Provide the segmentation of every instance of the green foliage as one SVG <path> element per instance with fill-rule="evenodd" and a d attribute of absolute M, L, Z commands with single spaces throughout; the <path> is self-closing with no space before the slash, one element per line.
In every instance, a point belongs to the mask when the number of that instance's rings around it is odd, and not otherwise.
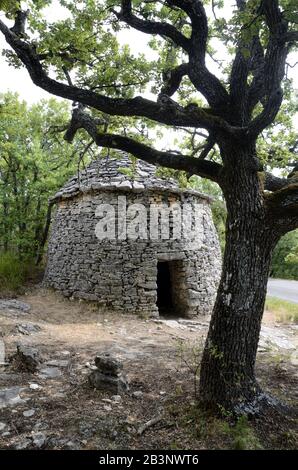
<path fill-rule="evenodd" d="M 203 350 L 203 342 L 197 341 L 193 344 L 186 342 L 182 340 L 177 340 L 177 354 L 179 361 L 183 367 L 187 367 L 192 376 L 193 380 L 194 388 L 194 397 L 198 399 L 198 380 L 200 369 L 202 352 Z"/>
<path fill-rule="evenodd" d="M 0 12 L 1 10 L 7 13 L 9 13 L 15 11 L 18 7 L 20 3 L 19 1 L 13 0 L 0 0 Z"/>
<path fill-rule="evenodd" d="M 120 27 L 106 5 L 113 6 L 113 2 L 88 1 L 84 2 L 70 2 L 61 0 L 60 4 L 64 8 L 65 18 L 59 20 L 52 23 L 45 20 L 42 10 L 33 6 L 29 20 L 29 24 L 32 31 L 38 31 L 39 37 L 37 49 L 40 54 L 44 54 L 47 58 L 46 64 L 53 67 L 59 79 L 65 79 L 65 68 L 70 72 L 75 71 L 76 85 L 98 90 L 110 96 L 132 97 L 135 91 L 144 91 L 152 75 L 155 65 L 146 59 L 144 55 L 134 56 L 127 45 L 120 45 L 115 33 L 119 31 Z"/>
<path fill-rule="evenodd" d="M 277 278 L 291 279 L 298 280 L 298 230 L 296 230 L 285 234 L 278 243 L 274 251 L 271 266 L 271 276 Z"/>
<path fill-rule="evenodd" d="M 201 409 L 196 402 L 191 402 L 179 407 L 172 405 L 168 408 L 169 414 L 175 417 L 175 422 L 184 429 L 185 434 L 189 434 L 192 438 L 199 440 L 201 445 L 210 448 L 217 448 L 236 450 L 261 450 L 262 446 L 246 416 L 241 416 L 235 421 L 229 412 L 222 414 L 222 418 L 214 416 L 212 413 Z"/>
<path fill-rule="evenodd" d="M 226 221 L 226 214 L 227 214 L 225 205 L 223 201 L 221 200 L 215 199 L 212 203 L 211 207 L 212 211 L 213 220 L 218 234 L 220 245 L 222 253 L 224 252 L 225 246 Z"/>
<path fill-rule="evenodd" d="M 26 259 L 35 255 L 41 243 L 49 197 L 53 195 L 68 178 L 75 173 L 77 166 L 77 156 L 83 148 L 81 142 L 76 142 L 71 146 L 64 141 L 61 135 L 53 131 L 58 127 L 65 126 L 69 118 L 68 106 L 60 103 L 53 99 L 28 107 L 25 102 L 20 102 L 16 94 L 8 93 L 0 96 L 1 107 L 0 114 L 0 250 L 17 253 L 20 258 Z"/>
<path fill-rule="evenodd" d="M 14 253 L 9 252 L 3 253 L 0 252 L 0 294 L 5 294 L 13 292 L 18 292 L 23 285 L 26 278 L 28 274 L 28 270 L 30 269 L 30 265 L 29 261 L 20 261 L 19 257 Z"/>
<path fill-rule="evenodd" d="M 274 123 L 264 131 L 263 135 L 259 138 L 257 148 L 259 157 L 266 169 L 271 170 L 277 167 L 281 169 L 282 171 L 287 168 L 289 164 L 295 162 L 297 156 L 292 149 L 295 148 L 297 137 L 297 131 L 293 125 L 294 117 L 297 115 L 298 107 L 297 95 L 291 91 L 291 84 L 286 82 L 284 92 L 285 99 L 276 118 Z M 288 170 L 287 170 L 281 174 L 288 175 Z"/>
<path fill-rule="evenodd" d="M 236 422 L 232 424 L 232 425 L 226 422 L 223 423 L 222 426 L 223 431 L 232 438 L 232 443 L 231 448 L 234 450 L 258 450 L 263 449 L 253 430 L 246 416 L 240 416 Z"/>
<path fill-rule="evenodd" d="M 79 131 L 72 145 L 64 142 L 63 135 L 69 122 L 70 110 L 68 104 L 59 102 L 52 98 L 48 101 L 44 100 L 30 107 L 26 103 L 19 100 L 17 94 L 7 93 L 0 95 L 0 248 L 3 252 L 11 251 L 17 254 L 21 258 L 33 257 L 39 252 L 43 237 L 43 233 L 48 205 L 48 200 L 78 169 L 82 161 L 86 161 L 96 157 L 85 131 Z M 139 141 L 149 140 L 142 124 L 140 129 L 137 122 L 131 122 L 129 118 L 115 118 L 107 121 L 107 126 L 113 131 L 116 127 L 126 133 L 136 134 Z M 132 166 L 129 170 L 132 174 L 135 160 L 132 157 Z M 108 151 L 111 156 L 116 152 Z"/>
<path fill-rule="evenodd" d="M 31 0 L 27 2 L 30 13 L 28 19 L 28 30 L 38 53 L 44 57 L 43 64 L 54 73 L 57 79 L 65 81 L 65 70 L 70 75 L 74 85 L 96 91 L 107 96 L 129 98 L 141 94 L 145 96 L 152 92 L 157 95 L 161 90 L 164 75 L 175 66 L 188 60 L 186 53 L 168 40 L 157 35 L 143 35 L 144 44 L 148 44 L 149 54 L 134 53 L 133 49 L 125 43 L 134 37 L 135 31 L 116 18 L 115 11 L 119 12 L 120 2 L 115 0 L 95 0 L 81 1 L 57 0 L 62 16 L 54 21 L 49 20 L 49 10 L 45 9 L 48 5 L 53 9 L 54 3 L 50 0 Z M 209 18 L 209 35 L 207 47 L 208 54 L 218 66 L 218 75 L 224 83 L 228 82 L 234 54 L 239 41 L 243 44 L 242 51 L 244 58 L 248 58 L 247 43 L 254 35 L 258 34 L 264 47 L 268 44 L 268 29 L 265 24 L 263 15 L 258 13 L 259 0 L 248 0 L 246 11 L 240 11 L 236 8 L 231 8 L 232 17 L 226 17 L 225 3 L 221 0 L 215 0 L 212 4 L 214 15 L 211 11 L 211 2 L 205 1 Z M 287 77 L 283 82 L 284 102 L 275 122 L 258 138 L 258 153 L 265 167 L 271 168 L 275 167 L 284 168 L 297 157 L 290 151 L 296 138 L 296 133 L 292 122 L 297 109 L 297 101 L 293 92 L 291 81 Z M 146 2 L 139 0 L 133 0 L 132 5 L 139 17 L 155 21 L 166 21 L 188 37 L 191 31 L 187 15 L 179 8 L 172 9 L 163 2 Z M 161 136 L 161 129 L 167 129 L 167 126 L 159 126 L 145 119 L 140 120 L 136 117 L 121 118 L 104 116 L 108 122 L 108 127 L 142 141 L 152 142 Z M 183 78 L 181 86 L 173 98 L 184 106 L 190 103 L 204 105 L 205 101 L 192 84 L 188 78 Z M 194 155 L 198 154 L 202 141 L 202 133 L 197 132 L 194 138 L 187 129 L 179 130 L 177 147 L 188 150 Z M 280 0 L 284 13 L 290 23 L 289 28 L 294 30 L 297 19 L 297 2 L 293 0 Z M 5 54 L 12 65 L 19 66 L 19 62 L 10 49 Z M 3 0 L 0 5 L 6 4 L 15 5 L 16 1 Z M 155 128 L 155 132 L 149 139 L 149 131 Z M 256 111 L 263 111 L 260 103 Z"/>
<path fill-rule="evenodd" d="M 286 256 L 285 261 L 288 263 L 295 264 L 293 263 L 298 264 L 298 244 L 295 245 L 297 246 L 294 246 L 291 252 Z"/>

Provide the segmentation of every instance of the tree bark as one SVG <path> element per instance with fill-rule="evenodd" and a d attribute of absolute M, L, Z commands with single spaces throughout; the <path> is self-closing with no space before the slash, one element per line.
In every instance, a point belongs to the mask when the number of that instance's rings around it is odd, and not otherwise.
<path fill-rule="evenodd" d="M 223 189 L 227 204 L 226 243 L 221 279 L 212 316 L 208 335 L 202 359 L 200 381 L 200 398 L 204 406 L 213 409 L 222 409 L 242 413 L 253 411 L 257 404 L 259 398 L 264 397 L 256 380 L 254 371 L 259 337 L 264 306 L 271 258 L 274 247 L 279 237 L 274 231 L 266 210 L 265 200 L 257 171 L 253 168 L 254 162 L 254 145 L 246 149 L 236 148 L 228 148 L 224 145 L 221 150 L 226 172 L 223 176 Z"/>
<path fill-rule="evenodd" d="M 53 205 L 53 202 L 49 202 L 47 212 L 45 225 L 43 231 L 42 236 L 39 242 L 38 251 L 36 258 L 35 265 L 37 266 L 41 263 L 43 255 L 44 248 L 47 241 L 49 231 L 51 222 L 51 218 Z"/>

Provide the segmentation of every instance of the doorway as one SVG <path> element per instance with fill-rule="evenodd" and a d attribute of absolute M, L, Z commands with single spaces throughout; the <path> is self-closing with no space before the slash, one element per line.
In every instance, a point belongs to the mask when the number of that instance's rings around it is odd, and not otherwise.
<path fill-rule="evenodd" d="M 166 261 L 158 261 L 157 266 L 157 305 L 160 315 L 170 316 L 171 315 L 175 315 L 173 301 L 173 296 L 172 281 L 171 274 L 170 263 Z"/>

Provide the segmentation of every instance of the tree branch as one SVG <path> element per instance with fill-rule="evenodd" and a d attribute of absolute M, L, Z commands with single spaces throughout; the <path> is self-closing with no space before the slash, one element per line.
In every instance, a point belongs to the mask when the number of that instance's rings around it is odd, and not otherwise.
<path fill-rule="evenodd" d="M 11 29 L 12 32 L 18 36 L 22 37 L 23 36 L 25 35 L 25 26 L 26 22 L 29 12 L 29 10 L 24 11 L 20 10 L 19 9 L 16 13 L 15 21 L 14 25 Z"/>
<path fill-rule="evenodd" d="M 222 168 L 219 164 L 212 162 L 198 159 L 184 155 L 178 155 L 174 153 L 156 150 L 142 143 L 136 141 L 131 138 L 119 135 L 102 133 L 98 131 L 97 125 L 93 118 L 85 112 L 79 107 L 74 109 L 70 125 L 65 137 L 66 141 L 71 141 L 74 137 L 78 129 L 85 129 L 98 146 L 122 150 L 127 152 L 145 161 L 154 165 L 161 165 L 161 166 L 178 170 L 186 171 L 190 174 L 194 174 L 213 180 L 211 181 L 220 182 L 220 172 Z"/>
<path fill-rule="evenodd" d="M 286 34 L 285 39 L 288 42 L 294 42 L 298 41 L 298 31 L 290 31 Z"/>
<path fill-rule="evenodd" d="M 189 66 L 187 63 L 184 63 L 169 71 L 164 72 L 164 85 L 162 88 L 161 93 L 165 94 L 169 96 L 172 96 L 178 89 L 184 76 L 188 74 Z"/>
<path fill-rule="evenodd" d="M 230 91 L 231 105 L 234 111 L 234 119 L 241 122 L 243 125 L 247 124 L 248 116 L 247 104 L 248 88 L 247 81 L 249 70 L 248 59 L 244 57 L 241 48 L 243 43 L 241 42 L 236 53 L 231 72 L 230 81 Z"/>
<path fill-rule="evenodd" d="M 295 226 L 291 229 L 298 228 L 298 182 L 291 184 L 284 188 L 267 195 L 266 200 L 266 204 L 268 209 L 271 216 L 278 216 L 282 219 L 290 218 L 290 222 Z M 288 227 L 287 231 L 290 229 Z"/>
<path fill-rule="evenodd" d="M 132 4 L 131 0 L 122 0 L 121 5 L 121 10 L 122 11 L 118 12 L 113 9 L 112 11 L 116 16 L 119 20 L 123 21 L 127 24 L 135 29 L 147 34 L 151 34 L 153 35 L 157 34 L 165 37 L 172 40 L 175 44 L 181 47 L 186 51 L 188 51 L 190 43 L 189 39 L 187 38 L 174 27 L 170 24 L 165 22 L 158 22 L 147 20 L 141 19 L 132 13 Z"/>
<path fill-rule="evenodd" d="M 264 14 L 269 30 L 272 35 L 282 34 L 282 36 L 285 32 L 284 26 L 287 30 L 287 21 L 284 21 L 282 13 L 279 7 L 279 0 L 262 0 L 259 11 L 262 14 Z"/>
<path fill-rule="evenodd" d="M 280 9 L 278 0 L 262 0 L 258 13 L 264 15 L 269 31 L 269 37 L 267 49 L 264 59 L 264 66 L 258 67 L 258 71 L 252 84 L 249 91 L 250 97 L 250 105 L 251 109 L 263 97 L 263 103 L 269 102 L 275 90 L 279 89 L 285 72 L 285 64 L 288 51 L 286 40 L 288 25 L 287 21 L 283 17 L 283 15 Z M 277 113 L 272 113 L 273 119 Z M 268 125 L 273 123 L 268 121 Z"/>
<path fill-rule="evenodd" d="M 266 194 L 265 198 L 269 219 L 274 225 L 274 231 L 279 233 L 280 236 L 294 229 L 298 228 L 298 164 L 294 164 L 294 168 L 288 176 L 287 178 L 280 178 L 268 173 L 265 176 L 264 189 L 272 191 L 270 194 Z"/>
<path fill-rule="evenodd" d="M 132 4 L 131 0 L 121 0 L 121 12 L 112 10 L 119 20 L 123 21 L 133 28 L 148 34 L 156 34 L 169 38 L 177 45 L 181 47 L 188 53 L 190 61 L 188 74 L 194 86 L 207 100 L 209 105 L 216 109 L 226 109 L 229 99 L 228 94 L 224 87 L 218 78 L 213 75 L 207 68 L 205 64 L 206 47 L 208 34 L 208 25 L 206 13 L 201 1 L 197 0 L 167 0 L 166 5 L 170 7 L 180 8 L 190 17 L 192 26 L 192 34 L 189 40 L 173 26 L 167 23 L 141 19 L 132 13 Z"/>
<path fill-rule="evenodd" d="M 0 30 L 4 35 L 8 44 L 12 47 L 18 57 L 26 67 L 34 84 L 47 91 L 55 95 L 84 104 L 105 113 L 112 115 L 145 117 L 160 123 L 168 125 L 187 127 L 200 127 L 208 130 L 223 129 L 234 134 L 239 133 L 239 129 L 231 127 L 225 122 L 199 108 L 194 112 L 187 109 L 170 100 L 167 104 L 153 101 L 141 97 L 137 97 L 130 99 L 112 98 L 87 90 L 56 81 L 48 76 L 39 60 L 34 48 L 29 44 L 18 37 L 0 20 Z"/>
<path fill-rule="evenodd" d="M 207 46 L 208 30 L 208 22 L 206 12 L 202 2 L 198 0 L 167 0 L 167 5 L 177 7 L 183 10 L 189 17 L 191 21 L 192 29 L 190 41 L 190 46 L 188 51 L 189 57 L 189 77 L 195 87 L 207 100 L 210 106 L 216 110 L 221 110 L 226 112 L 229 101 L 229 95 L 225 88 L 219 79 L 208 70 L 205 64 L 205 59 Z"/>
<path fill-rule="evenodd" d="M 216 141 L 213 135 L 211 134 L 208 138 L 206 144 L 198 157 L 199 160 L 203 160 L 207 158 L 208 155 L 213 148 L 216 142 Z"/>
<path fill-rule="evenodd" d="M 230 88 L 231 104 L 236 121 L 241 122 L 245 126 L 251 117 L 251 113 L 255 105 L 258 101 L 252 106 L 249 105 L 249 92 L 248 77 L 250 70 L 255 77 L 263 66 L 263 49 L 259 37 L 259 31 L 256 31 L 251 37 L 249 41 L 245 40 L 240 36 L 237 47 L 235 58 L 232 67 L 230 78 Z M 240 34 L 245 30 L 250 29 L 252 25 L 256 22 L 260 15 L 255 12 L 254 17 L 248 23 L 243 25 L 241 29 Z M 247 2 L 242 0 L 237 0 L 237 6 L 240 13 L 246 12 Z M 248 56 L 244 55 L 244 50 L 248 52 Z"/>
<path fill-rule="evenodd" d="M 270 173 L 265 173 L 265 176 L 264 189 L 273 192 L 286 188 L 291 185 L 294 184 L 298 183 L 298 175 L 293 177 L 283 178 L 275 176 Z"/>
<path fill-rule="evenodd" d="M 263 47 L 260 40 L 259 36 L 256 36 L 253 43 L 252 49 L 252 53 L 250 69 L 254 77 L 250 87 L 248 91 L 248 112 L 250 116 L 257 103 L 264 97 L 264 85 L 265 61 L 265 56 Z"/>
<path fill-rule="evenodd" d="M 253 138 L 257 138 L 260 133 L 273 122 L 280 108 L 283 98 L 283 94 L 281 88 L 277 88 L 279 89 L 274 90 L 268 100 L 262 112 L 249 124 L 248 129 L 248 135 Z"/>

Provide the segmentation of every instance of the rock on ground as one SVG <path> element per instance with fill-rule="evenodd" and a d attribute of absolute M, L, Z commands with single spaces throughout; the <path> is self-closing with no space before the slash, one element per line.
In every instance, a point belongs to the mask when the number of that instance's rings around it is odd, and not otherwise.
<path fill-rule="evenodd" d="M 29 312 L 31 308 L 30 305 L 24 302 L 15 299 L 11 299 L 9 300 L 0 300 L 0 310 L 17 310 L 23 314 L 25 314 Z"/>
<path fill-rule="evenodd" d="M 20 393 L 23 389 L 22 387 L 16 386 L 15 387 L 0 389 L 0 409 L 9 406 L 13 406 L 19 404 L 24 403 L 24 400 L 20 397 Z"/>
<path fill-rule="evenodd" d="M 17 332 L 22 334 L 24 335 L 28 335 L 41 331 L 41 328 L 37 325 L 31 323 L 27 323 L 25 324 L 18 324 L 16 327 Z"/>
<path fill-rule="evenodd" d="M 20 370 L 28 371 L 32 373 L 36 372 L 41 362 L 41 358 L 37 349 L 25 345 L 19 344 L 17 346 L 17 352 L 13 355 L 12 360 L 15 366 Z"/>
<path fill-rule="evenodd" d="M 122 376 L 115 377 L 108 375 L 102 374 L 99 370 L 95 370 L 91 372 L 89 378 L 89 382 L 92 387 L 97 389 L 111 392 L 118 395 L 128 390 L 129 388 L 128 383 L 125 377 L 121 375 Z"/>

